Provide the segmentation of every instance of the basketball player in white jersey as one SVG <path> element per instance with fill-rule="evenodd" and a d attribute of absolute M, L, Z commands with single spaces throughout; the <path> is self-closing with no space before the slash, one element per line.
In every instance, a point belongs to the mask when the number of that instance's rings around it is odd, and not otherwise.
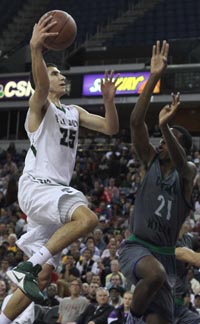
<path fill-rule="evenodd" d="M 60 252 L 74 241 L 92 231 L 98 223 L 97 216 L 88 208 L 85 195 L 69 186 L 74 168 L 78 137 L 78 130 L 80 125 L 87 128 L 110 135 L 117 133 L 119 128 L 118 118 L 114 100 L 118 78 L 113 79 L 113 71 L 111 74 L 105 73 L 105 79 L 101 81 L 101 88 L 105 109 L 105 117 L 91 114 L 82 108 L 74 105 L 67 106 L 61 105 L 60 98 L 65 94 L 66 86 L 65 78 L 55 66 L 51 65 L 47 67 L 44 61 L 42 52 L 45 39 L 57 35 L 57 33 L 51 33 L 47 30 L 55 23 L 47 16 L 40 19 L 34 27 L 30 43 L 32 60 L 32 72 L 35 85 L 35 91 L 30 100 L 25 126 L 30 142 L 30 148 L 27 154 L 23 173 L 19 181 L 18 196 L 20 207 L 27 216 L 28 224 L 28 231 L 18 240 L 18 245 L 30 259 L 7 273 L 11 280 L 16 283 L 19 288 L 10 300 L 0 318 L 0 324 L 10 324 L 27 306 L 33 300 L 38 301 L 43 299 L 43 295 L 40 290 L 44 289 L 50 278 L 51 273 L 58 263 Z"/>

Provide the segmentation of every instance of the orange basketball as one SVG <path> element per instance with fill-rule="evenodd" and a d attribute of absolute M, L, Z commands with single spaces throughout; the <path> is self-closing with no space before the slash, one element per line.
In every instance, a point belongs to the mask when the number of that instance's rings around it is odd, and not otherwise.
<path fill-rule="evenodd" d="M 59 51 L 59 50 L 63 50 L 67 48 L 72 44 L 76 37 L 77 31 L 77 26 L 75 21 L 71 15 L 66 12 L 59 10 L 48 11 L 50 12 L 46 13 L 47 14 L 52 16 L 52 21 L 56 21 L 57 23 L 47 31 L 50 32 L 56 32 L 60 33 L 56 36 L 52 37 L 48 37 L 45 41 L 45 47 L 49 49 Z"/>

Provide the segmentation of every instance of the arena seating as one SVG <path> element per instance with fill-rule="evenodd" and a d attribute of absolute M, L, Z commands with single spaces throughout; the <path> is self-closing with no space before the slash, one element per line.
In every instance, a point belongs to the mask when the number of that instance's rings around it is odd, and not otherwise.
<path fill-rule="evenodd" d="M 137 19 L 137 20 L 124 29 L 110 41 L 103 44 L 106 46 L 119 46 L 122 44 L 125 46 L 129 46 L 140 43 L 151 44 L 158 39 L 166 39 L 170 40 L 183 39 L 189 39 L 199 37 L 200 33 L 200 23 L 199 19 L 200 7 L 200 3 L 195 0 L 175 0 L 177 1 L 170 0 L 160 1 L 150 10 L 142 17 Z"/>

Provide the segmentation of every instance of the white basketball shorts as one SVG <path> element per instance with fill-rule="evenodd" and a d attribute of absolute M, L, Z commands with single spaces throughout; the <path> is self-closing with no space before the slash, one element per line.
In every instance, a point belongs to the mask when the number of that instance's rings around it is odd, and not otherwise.
<path fill-rule="evenodd" d="M 36 178 L 28 174 L 24 174 L 19 178 L 18 195 L 18 199 L 20 207 L 27 217 L 28 226 L 27 227 L 27 231 L 17 242 L 17 244 L 22 251 L 29 257 L 41 247 L 46 244 L 46 243 L 55 231 L 65 223 L 69 222 L 75 209 L 82 205 L 87 206 L 87 199 L 81 192 L 69 186 L 59 185 L 48 179 Z M 50 259 L 47 263 L 51 264 L 55 267 L 59 264 L 60 252 L 59 254 Z"/>

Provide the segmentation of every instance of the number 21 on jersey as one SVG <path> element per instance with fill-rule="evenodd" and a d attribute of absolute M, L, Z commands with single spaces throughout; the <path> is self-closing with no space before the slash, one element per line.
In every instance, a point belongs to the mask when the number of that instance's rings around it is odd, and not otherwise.
<path fill-rule="evenodd" d="M 162 195 L 159 195 L 157 199 L 159 203 L 159 205 L 155 212 L 156 215 L 160 217 L 165 217 L 164 212 L 166 209 L 167 211 L 166 219 L 169 220 L 170 220 L 171 216 L 172 201 L 167 199 L 164 199 L 166 198 Z"/>

